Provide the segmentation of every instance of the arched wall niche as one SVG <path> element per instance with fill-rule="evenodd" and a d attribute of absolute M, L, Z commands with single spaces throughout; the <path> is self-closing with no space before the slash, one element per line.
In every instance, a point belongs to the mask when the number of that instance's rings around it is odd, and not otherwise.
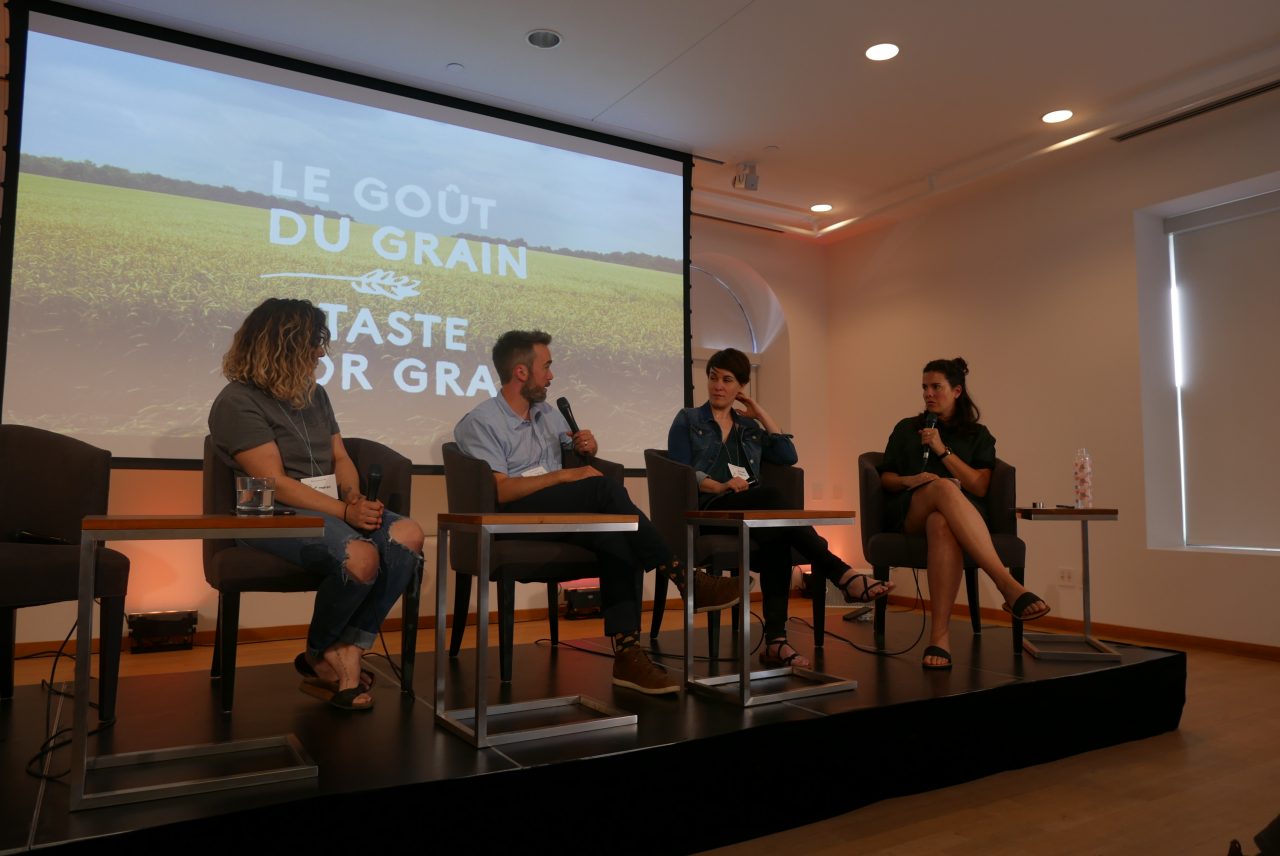
<path fill-rule="evenodd" d="M 696 405 L 706 400 L 703 381 L 707 359 L 717 350 L 733 347 L 745 352 L 753 362 L 751 394 L 776 418 L 785 424 L 790 418 L 790 352 L 785 315 L 773 289 L 754 267 L 738 258 L 720 253 L 694 253 L 691 262 L 691 324 L 693 359 L 693 400 Z"/>

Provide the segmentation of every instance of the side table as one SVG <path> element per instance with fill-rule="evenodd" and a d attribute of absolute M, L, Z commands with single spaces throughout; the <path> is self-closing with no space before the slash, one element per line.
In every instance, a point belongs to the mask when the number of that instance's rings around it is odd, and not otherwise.
<path fill-rule="evenodd" d="M 750 533 L 755 529 L 821 525 L 850 525 L 854 518 L 854 511 L 769 510 L 765 511 L 729 511 L 704 510 L 686 512 L 687 549 L 686 568 L 693 574 L 695 540 L 699 526 L 715 526 L 736 529 L 740 537 L 739 578 L 741 584 L 739 650 L 739 674 L 694 679 L 692 646 L 693 634 L 694 597 L 685 597 L 685 653 L 684 666 L 687 688 L 725 701 L 735 702 L 744 708 L 799 698 L 857 689 L 857 682 L 808 669 L 790 666 L 752 671 L 749 662 Z M 789 675 L 809 681 L 812 685 L 763 694 L 752 694 L 751 681 L 783 677 Z"/>
<path fill-rule="evenodd" d="M 277 782 L 317 777 L 319 771 L 293 734 L 91 757 L 87 756 L 90 673 L 93 599 L 96 571 L 94 555 L 99 545 L 105 541 L 315 537 L 323 533 L 323 519 L 304 515 L 247 517 L 202 514 L 196 515 L 98 515 L 85 517 L 82 523 L 75 682 L 72 777 L 69 803 L 72 810 L 123 804 Z M 239 752 L 267 750 L 285 746 L 295 761 L 288 766 L 237 774 L 86 793 L 86 780 L 90 770 L 126 767 Z"/>
<path fill-rule="evenodd" d="M 1021 519 L 1030 520 L 1078 521 L 1081 525 L 1083 607 L 1083 635 L 1040 633 L 1024 633 L 1023 648 L 1034 657 L 1047 660 L 1069 660 L 1118 661 L 1122 658 L 1119 653 L 1102 641 L 1093 636 L 1091 630 L 1089 525 L 1090 521 L 1114 521 L 1118 519 L 1118 508 L 1033 508 L 1019 507 L 1014 509 Z"/>
<path fill-rule="evenodd" d="M 544 698 L 499 705 L 488 705 L 488 604 L 491 548 L 494 536 L 508 534 L 537 534 L 541 535 L 633 531 L 638 530 L 638 516 L 632 515 L 569 513 L 440 513 L 438 519 L 434 706 L 436 723 L 479 748 L 527 740 L 637 724 L 637 716 L 611 707 L 596 699 L 581 695 Z M 451 533 L 475 534 L 479 539 L 475 699 L 472 709 L 446 709 L 447 646 L 445 642 L 447 570 L 449 566 L 448 542 Z M 488 717 L 561 707 L 578 707 L 599 715 L 582 721 L 490 733 Z"/>

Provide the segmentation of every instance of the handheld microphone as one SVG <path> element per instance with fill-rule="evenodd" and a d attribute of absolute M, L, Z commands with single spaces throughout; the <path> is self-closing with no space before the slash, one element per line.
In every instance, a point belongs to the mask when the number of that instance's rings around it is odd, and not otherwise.
<path fill-rule="evenodd" d="M 925 418 L 925 428 L 930 429 L 934 428 L 938 421 L 938 415 L 935 413 L 928 413 Z M 927 466 L 930 455 L 930 448 L 927 444 L 923 446 L 922 465 L 922 473 Z"/>
<path fill-rule="evenodd" d="M 571 408 L 567 398 L 562 396 L 557 399 L 556 403 L 559 410 L 565 419 L 571 429 L 571 433 L 577 434 L 580 429 L 575 419 Z"/>
<path fill-rule="evenodd" d="M 374 464 L 370 469 L 367 478 L 367 489 L 366 498 L 372 501 L 377 501 L 378 494 L 383 474 L 379 464 Z"/>

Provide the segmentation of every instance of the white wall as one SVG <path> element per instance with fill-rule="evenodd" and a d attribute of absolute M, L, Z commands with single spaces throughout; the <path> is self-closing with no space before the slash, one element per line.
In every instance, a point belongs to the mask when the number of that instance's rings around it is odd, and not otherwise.
<path fill-rule="evenodd" d="M 1280 645 L 1280 626 L 1272 609 L 1280 597 L 1280 558 L 1147 549 L 1146 538 L 1134 211 L 1160 202 L 1273 171 L 1280 167 L 1280 98 L 1272 94 L 1120 144 L 1109 142 L 1009 172 L 996 183 L 942 200 L 927 211 L 832 247 L 830 258 L 830 355 L 849 365 L 831 410 L 832 423 L 850 427 L 842 437 L 832 430 L 832 463 L 837 472 L 852 473 L 858 452 L 882 448 L 895 419 L 919 411 L 919 370 L 930 358 L 963 355 L 971 365 L 970 388 L 998 442 L 998 454 L 1018 467 L 1020 503 L 1068 501 L 1073 450 L 1086 445 L 1095 459 L 1095 503 L 1121 508 L 1120 522 L 1091 526 L 1094 621 L 1269 645 Z M 1058 587 L 1059 567 L 1079 568 L 1079 532 L 1074 524 L 1023 522 L 1019 530 L 1029 546 L 1028 582 L 1064 617 L 1080 617 L 1079 590 Z M 982 593 L 986 604 L 999 602 L 990 584 Z"/>

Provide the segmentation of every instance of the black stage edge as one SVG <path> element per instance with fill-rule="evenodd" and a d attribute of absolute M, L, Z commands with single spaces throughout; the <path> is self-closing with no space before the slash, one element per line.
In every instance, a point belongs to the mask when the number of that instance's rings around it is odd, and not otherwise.
<path fill-rule="evenodd" d="M 1120 645 L 1121 663 L 1044 662 L 1013 654 L 1009 628 L 992 627 L 973 637 L 966 623 L 952 622 L 954 670 L 928 673 L 919 666 L 921 646 L 898 657 L 875 657 L 830 639 L 815 668 L 859 681 L 859 690 L 743 710 L 696 695 L 656 698 L 611 688 L 609 658 L 563 647 L 519 646 L 515 653 L 515 682 L 505 694 L 492 682 L 490 702 L 583 692 L 639 715 L 639 725 L 478 751 L 432 724 L 432 656 L 418 655 L 417 699 L 400 696 L 384 661 L 368 660 L 380 674 L 374 712 L 351 714 L 336 711 L 297 691 L 297 676 L 285 665 L 240 669 L 234 715 L 216 713 L 216 687 L 201 673 L 125 679 L 120 687 L 119 722 L 96 752 L 113 752 L 293 732 L 320 765 L 319 782 L 275 785 L 70 813 L 65 782 L 41 784 L 22 772 L 44 729 L 45 693 L 24 686 L 0 711 L 0 853 L 55 846 L 72 850 L 109 844 L 145 852 L 318 847 L 319 851 L 385 846 L 410 835 L 425 848 L 451 843 L 487 852 L 506 846 L 529 852 L 681 853 L 702 851 L 831 817 L 880 800 L 943 787 L 1177 729 L 1185 699 L 1186 659 L 1181 652 Z M 474 652 L 465 651 L 450 669 L 451 708 L 469 704 Z M 920 630 L 919 615 L 891 614 L 889 647 L 906 648 Z M 679 670 L 682 633 L 670 630 L 659 638 L 670 669 Z M 834 610 L 828 625 L 869 646 L 870 624 L 840 622 Z M 791 639 L 801 651 L 812 652 L 809 630 L 792 622 Z M 602 653 L 608 650 L 603 639 L 573 643 Z M 66 769 L 70 750 L 56 752 L 54 768 Z M 705 652 L 706 631 L 698 631 L 695 650 Z M 62 704 L 60 723 L 69 724 L 70 704 Z M 721 652 L 732 650 L 726 629 Z"/>

